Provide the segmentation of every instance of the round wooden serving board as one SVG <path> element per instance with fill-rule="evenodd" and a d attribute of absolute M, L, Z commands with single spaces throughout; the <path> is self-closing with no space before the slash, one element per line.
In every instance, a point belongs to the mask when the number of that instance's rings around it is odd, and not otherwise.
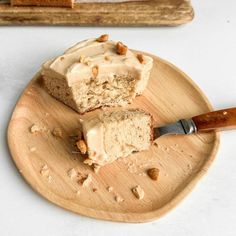
<path fill-rule="evenodd" d="M 25 179 L 37 192 L 50 201 L 73 212 L 99 219 L 126 222 L 144 222 L 153 220 L 158 218 L 178 204 L 191 190 L 213 161 L 216 154 L 219 142 L 219 135 L 215 133 L 200 134 L 187 136 L 170 136 L 162 137 L 147 151 L 134 154 L 130 157 L 121 159 L 100 169 L 98 173 L 94 173 L 90 167 L 83 164 L 79 155 L 71 153 L 74 149 L 70 135 L 73 135 L 80 125 L 79 121 L 81 116 L 52 97 L 44 90 L 40 73 L 38 73 L 24 91 L 15 108 L 8 129 L 8 142 L 11 153 L 18 169 Z M 154 64 L 149 84 L 143 95 L 136 98 L 132 106 L 141 108 L 149 112 L 153 115 L 156 127 L 184 118 L 188 118 L 212 110 L 211 106 L 207 99 L 197 86 L 182 72 L 171 64 L 153 55 Z M 90 173 L 92 177 L 92 184 L 88 187 L 82 187 L 76 180 L 69 177 L 67 172 L 72 168 L 84 174 Z M 145 174 L 147 169 L 156 166 L 160 171 L 159 181 L 153 181 Z M 137 200 L 130 190 L 139 184 L 146 193 L 142 200 Z M 30 129 L 33 124 L 45 127 L 43 131 L 31 134 Z M 55 128 L 60 128 L 62 132 L 62 138 L 53 136 L 51 131 Z M 118 195 L 125 200 L 119 203 L 114 199 Z M 49 170 L 42 174 L 43 165 L 47 165 Z M 114 187 L 112 193 L 107 190 L 108 186 Z"/>

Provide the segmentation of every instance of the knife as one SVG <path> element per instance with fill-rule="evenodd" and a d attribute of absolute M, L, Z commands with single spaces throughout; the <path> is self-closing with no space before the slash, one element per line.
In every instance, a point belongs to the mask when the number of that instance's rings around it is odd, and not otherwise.
<path fill-rule="evenodd" d="M 210 112 L 196 116 L 193 117 L 189 119 L 182 119 L 175 123 L 169 124 L 165 126 L 154 128 L 154 139 L 156 139 L 160 137 L 165 135 L 182 134 L 191 134 L 200 132 L 219 131 L 227 130 L 232 129 L 236 129 L 236 107 L 232 108 L 226 109 Z"/>

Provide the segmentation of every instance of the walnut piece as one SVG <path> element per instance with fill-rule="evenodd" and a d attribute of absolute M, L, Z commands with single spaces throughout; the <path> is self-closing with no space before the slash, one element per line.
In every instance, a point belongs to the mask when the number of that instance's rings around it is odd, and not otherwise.
<path fill-rule="evenodd" d="M 108 41 L 109 37 L 109 35 L 108 34 L 104 34 L 102 35 L 95 40 L 98 42 L 104 42 Z"/>
<path fill-rule="evenodd" d="M 140 200 L 143 199 L 144 195 L 144 191 L 143 190 L 140 186 L 140 185 L 135 186 L 137 187 L 132 188 L 132 191 L 135 197 Z"/>
<path fill-rule="evenodd" d="M 82 154 L 86 154 L 87 152 L 87 146 L 84 140 L 80 140 L 76 142 L 76 144 L 79 150 Z"/>
<path fill-rule="evenodd" d="M 159 176 L 159 171 L 160 173 L 159 169 L 155 168 L 150 168 L 152 169 L 148 169 L 147 172 L 148 176 L 153 180 L 157 181 Z"/>
<path fill-rule="evenodd" d="M 126 55 L 128 49 L 126 45 L 125 46 L 122 42 L 118 42 L 116 45 L 116 50 L 117 54 L 122 55 Z"/>
<path fill-rule="evenodd" d="M 143 54 L 137 54 L 137 58 L 141 64 L 144 64 L 144 58 Z"/>

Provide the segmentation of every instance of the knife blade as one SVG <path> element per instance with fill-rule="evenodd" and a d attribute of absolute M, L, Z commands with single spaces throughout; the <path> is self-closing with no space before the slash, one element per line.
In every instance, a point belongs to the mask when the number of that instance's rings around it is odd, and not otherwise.
<path fill-rule="evenodd" d="M 191 134 L 199 132 L 216 131 L 222 130 L 235 129 L 236 127 L 236 108 L 227 108 L 229 109 L 225 109 L 206 113 L 193 117 L 189 119 L 182 119 L 175 123 L 169 124 L 165 126 L 159 127 L 154 128 L 154 139 L 156 139 L 162 136 L 167 135 L 175 134 L 176 135 Z"/>

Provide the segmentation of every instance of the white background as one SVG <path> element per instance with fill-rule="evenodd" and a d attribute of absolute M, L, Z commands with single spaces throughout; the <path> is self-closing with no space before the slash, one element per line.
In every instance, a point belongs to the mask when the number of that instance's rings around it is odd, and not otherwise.
<path fill-rule="evenodd" d="M 96 220 L 74 214 L 51 204 L 35 193 L 23 180 L 17 171 L 8 152 L 6 141 L 6 129 L 12 111 L 17 99 L 24 88 L 44 61 L 60 53 L 65 49 L 80 40 L 97 36 L 103 33 L 109 33 L 113 40 L 122 40 L 130 47 L 150 52 L 170 61 L 187 73 L 200 87 L 206 94 L 216 109 L 236 106 L 236 0 L 231 0 L 194 0 L 193 4 L 195 9 L 195 18 L 193 22 L 184 26 L 169 28 L 90 28 L 68 27 L 0 27 L 0 34 L 0 185 L 0 236 L 22 236 L 33 235 L 42 236 L 109 235 L 142 235 L 183 236 L 187 235 L 196 236 L 210 236 L 214 235 L 235 236 L 236 232 L 236 140 L 236 131 L 222 133 L 220 148 L 216 159 L 209 172 L 200 182 L 191 194 L 176 208 L 167 215 L 155 222 L 142 224 L 128 224 L 114 223 Z"/>

